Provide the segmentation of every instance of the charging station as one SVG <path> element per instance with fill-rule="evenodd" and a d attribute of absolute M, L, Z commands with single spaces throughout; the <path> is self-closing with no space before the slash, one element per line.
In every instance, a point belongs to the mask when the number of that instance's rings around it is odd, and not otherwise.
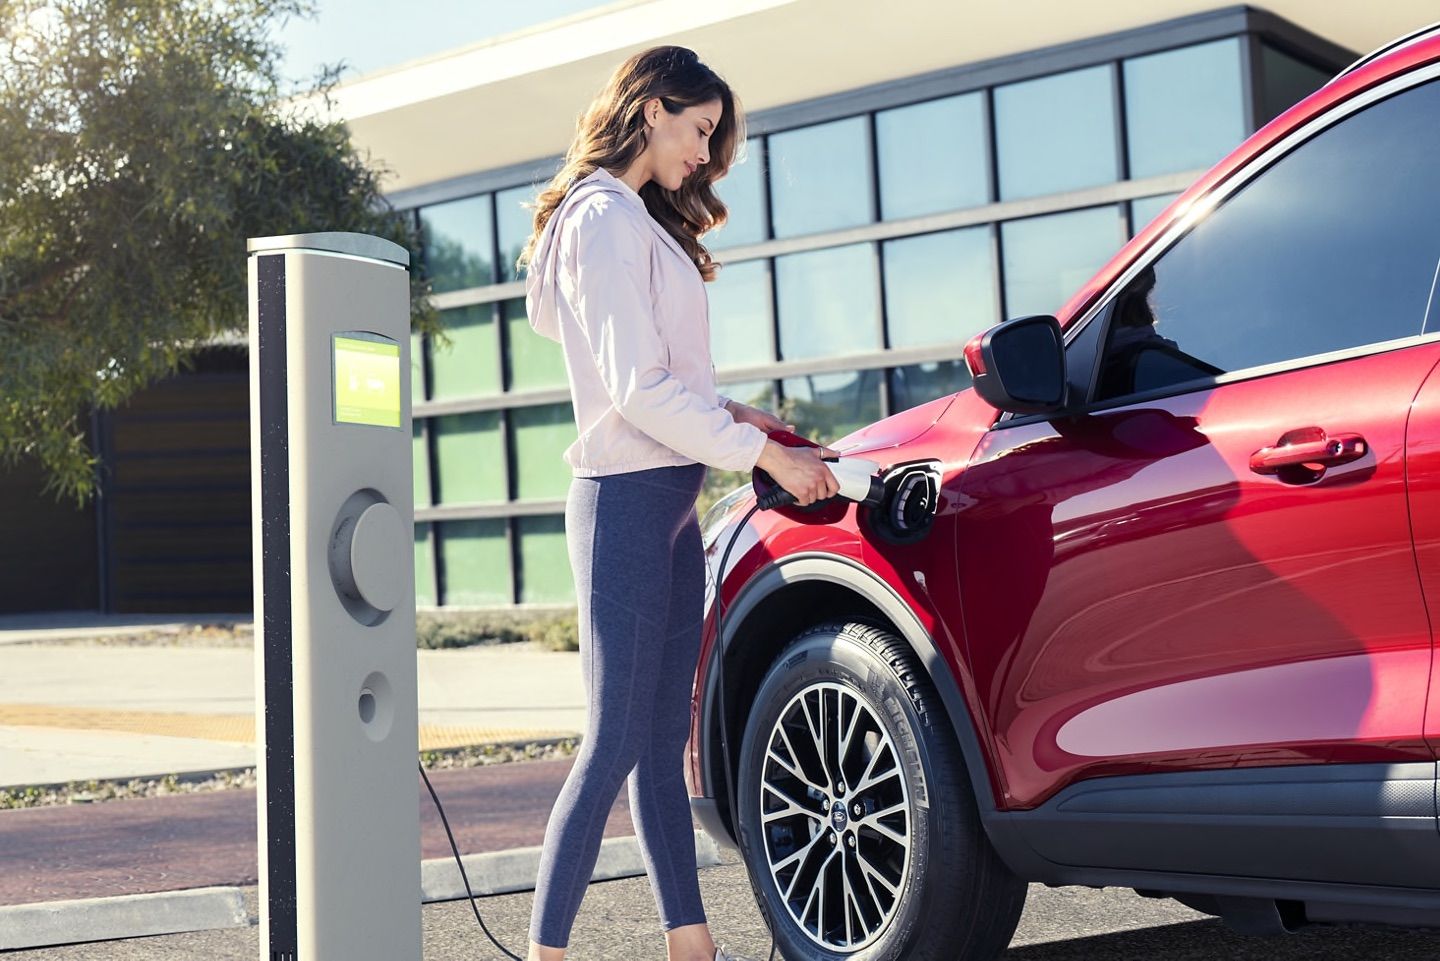
<path fill-rule="evenodd" d="M 408 251 L 388 241 L 360 233 L 319 233 L 251 239 L 248 244 L 252 491 L 256 644 L 260 941 L 261 961 L 417 961 L 421 958 L 419 800 L 416 782 L 418 731 L 413 554 L 413 519 Z"/>

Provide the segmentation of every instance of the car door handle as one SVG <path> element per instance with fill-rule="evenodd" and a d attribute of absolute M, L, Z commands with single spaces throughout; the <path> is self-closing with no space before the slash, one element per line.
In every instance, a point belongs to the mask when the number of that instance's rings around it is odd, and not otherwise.
<path fill-rule="evenodd" d="M 1321 428 L 1312 427 L 1289 431 L 1280 438 L 1276 445 L 1255 451 L 1250 458 L 1250 471 L 1263 475 L 1279 475 L 1288 469 L 1300 470 L 1318 476 L 1328 468 L 1352 462 L 1364 456 L 1368 451 L 1368 444 L 1363 436 L 1353 433 L 1330 435 Z"/>

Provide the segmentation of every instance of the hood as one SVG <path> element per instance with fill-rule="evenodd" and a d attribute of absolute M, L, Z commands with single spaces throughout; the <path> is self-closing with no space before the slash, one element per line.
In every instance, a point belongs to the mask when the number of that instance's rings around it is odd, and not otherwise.
<path fill-rule="evenodd" d="M 558 230 L 570 208 L 575 204 L 597 193 L 609 193 L 626 203 L 643 205 L 642 199 L 602 167 L 593 172 L 575 184 L 557 207 L 539 236 L 526 275 L 526 309 L 530 325 L 538 334 L 556 342 L 560 342 L 560 324 L 557 304 L 559 257 Z"/>
<path fill-rule="evenodd" d="M 881 463 L 882 468 L 905 453 L 899 449 L 917 439 L 937 423 L 959 395 L 951 394 L 897 413 L 865 427 L 829 444 L 831 448 L 849 456 L 861 456 Z"/>

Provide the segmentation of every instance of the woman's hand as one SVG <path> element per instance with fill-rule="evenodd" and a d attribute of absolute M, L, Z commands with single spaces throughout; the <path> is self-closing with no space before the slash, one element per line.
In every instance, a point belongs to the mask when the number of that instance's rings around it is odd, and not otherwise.
<path fill-rule="evenodd" d="M 839 453 L 828 447 L 786 447 L 773 440 L 767 440 L 756 465 L 767 473 L 777 484 L 795 497 L 797 505 L 804 506 L 833 496 L 839 492 L 839 483 L 830 470 L 822 461 L 822 457 L 838 457 Z"/>
<path fill-rule="evenodd" d="M 794 433 L 795 425 L 785 423 L 778 417 L 768 412 L 731 399 L 727 401 L 726 408 L 736 422 L 751 424 L 768 433 L 775 430 L 786 430 Z"/>

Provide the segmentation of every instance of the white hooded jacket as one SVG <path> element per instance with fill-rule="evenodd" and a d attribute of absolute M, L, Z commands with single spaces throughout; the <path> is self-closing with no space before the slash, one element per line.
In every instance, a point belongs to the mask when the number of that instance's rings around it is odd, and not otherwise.
<path fill-rule="evenodd" d="M 575 476 L 596 476 L 699 462 L 723 470 L 749 471 L 758 459 L 768 436 L 756 426 L 736 422 L 724 407 L 727 398 L 717 395 L 710 349 L 707 296 L 698 269 L 674 239 L 649 214 L 640 195 L 601 167 L 574 185 L 539 236 L 525 279 L 528 320 L 536 332 L 562 345 L 579 436 L 562 455 Z"/>

